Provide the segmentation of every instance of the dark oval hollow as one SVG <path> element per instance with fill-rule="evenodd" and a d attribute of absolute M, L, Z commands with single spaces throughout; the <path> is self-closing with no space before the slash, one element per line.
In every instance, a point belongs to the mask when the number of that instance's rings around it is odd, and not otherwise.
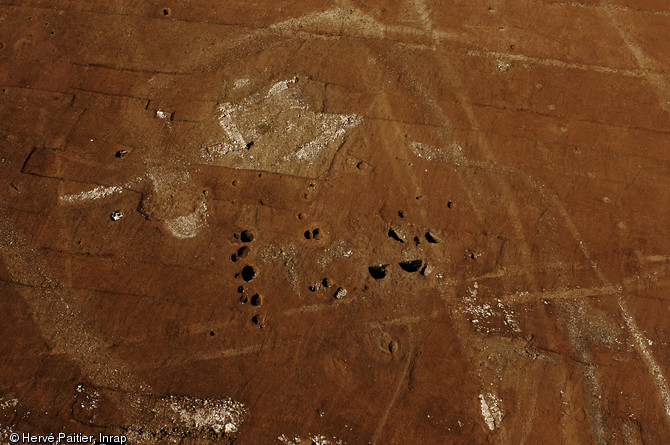
<path fill-rule="evenodd" d="M 419 259 L 418 260 L 404 261 L 399 263 L 400 267 L 404 270 L 408 272 L 415 272 L 419 271 L 423 263 L 423 261 Z"/>
<path fill-rule="evenodd" d="M 402 243 L 404 243 L 404 240 L 400 238 L 400 237 L 397 233 L 392 227 L 388 232 L 388 236 L 393 239 Z"/>
<path fill-rule="evenodd" d="M 428 242 L 434 244 L 439 242 L 439 240 L 429 232 L 426 232 L 425 237 Z"/>
<path fill-rule="evenodd" d="M 232 254 L 231 256 L 231 260 L 232 262 L 236 262 L 238 260 L 238 256 L 236 254 Z"/>
<path fill-rule="evenodd" d="M 240 286 L 237 288 L 237 292 L 240 293 L 244 293 L 244 288 L 243 286 Z"/>
<path fill-rule="evenodd" d="M 263 298 L 262 296 L 258 294 L 254 294 L 251 298 L 250 301 L 251 305 L 256 306 L 261 306 L 263 302 Z"/>
<path fill-rule="evenodd" d="M 377 265 L 373 266 L 369 266 L 368 270 L 370 274 L 373 278 L 377 280 L 385 278 L 387 273 L 386 270 L 387 265 Z"/>
<path fill-rule="evenodd" d="M 266 320 L 266 316 L 263 314 L 258 314 L 253 316 L 251 320 L 253 324 L 257 325 L 261 328 L 263 328 Z"/>
<path fill-rule="evenodd" d="M 252 242 L 255 238 L 255 236 L 253 232 L 249 230 L 245 230 L 241 232 L 240 236 L 240 240 L 245 243 Z"/>
<path fill-rule="evenodd" d="M 237 256 L 240 258 L 246 257 L 249 254 L 250 250 L 248 246 L 241 246 L 237 251 Z"/>
<path fill-rule="evenodd" d="M 245 282 L 249 282 L 253 280 L 256 276 L 256 272 L 254 268 L 251 266 L 247 265 L 242 269 L 241 274 L 242 277 Z"/>
<path fill-rule="evenodd" d="M 304 232 L 304 237 L 307 239 L 311 239 L 312 235 L 310 231 L 308 230 Z"/>

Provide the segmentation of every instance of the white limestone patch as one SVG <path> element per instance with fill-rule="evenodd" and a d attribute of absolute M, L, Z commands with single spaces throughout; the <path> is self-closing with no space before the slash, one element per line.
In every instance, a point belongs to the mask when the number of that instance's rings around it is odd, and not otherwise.
<path fill-rule="evenodd" d="M 503 411 L 501 407 L 501 399 L 491 393 L 484 394 L 479 394 L 479 398 L 480 402 L 482 415 L 486 424 L 490 430 L 493 430 L 500 425 L 503 417 Z"/>
<path fill-rule="evenodd" d="M 319 445 L 344 445 L 347 443 L 342 440 L 335 437 L 328 438 L 328 437 L 321 434 L 313 434 L 309 433 L 306 440 L 302 438 L 298 435 L 287 436 L 285 433 L 277 437 L 277 440 L 281 443 L 285 445 L 300 445 L 308 439 L 312 444 Z"/>
<path fill-rule="evenodd" d="M 515 312 L 509 305 L 499 298 L 492 298 L 484 299 L 478 295 L 479 287 L 476 281 L 472 287 L 467 290 L 468 294 L 462 298 L 463 306 L 460 312 L 466 315 L 473 327 L 475 331 L 487 334 L 499 334 L 506 330 L 510 330 L 515 333 L 522 332 L 515 317 Z"/>
<path fill-rule="evenodd" d="M 442 148 L 414 141 L 410 143 L 410 148 L 414 155 L 418 157 L 432 162 L 445 163 L 460 165 L 466 162 L 461 145 L 454 143 L 445 148 Z"/>
<path fill-rule="evenodd" d="M 234 89 L 238 89 L 243 88 L 249 85 L 250 83 L 250 79 L 246 78 L 241 78 L 243 79 L 237 79 L 234 83 Z"/>
<path fill-rule="evenodd" d="M 211 429 L 217 434 L 229 434 L 236 433 L 244 420 L 246 409 L 244 405 L 229 398 L 223 399 L 204 399 L 185 397 L 170 396 L 166 400 L 172 410 L 178 415 L 181 422 L 189 428 L 202 429 Z"/>
<path fill-rule="evenodd" d="M 18 399 L 14 398 L 6 399 L 0 397 L 0 410 L 7 410 L 7 409 L 16 407 L 18 404 Z"/>
<path fill-rule="evenodd" d="M 337 240 L 329 247 L 317 256 L 317 263 L 324 269 L 328 267 L 332 262 L 351 257 L 354 253 L 353 248 L 350 242 L 346 240 Z"/>
<path fill-rule="evenodd" d="M 67 203 L 74 203 L 84 201 L 101 199 L 118 193 L 119 194 L 124 192 L 124 190 L 128 189 L 144 178 L 138 177 L 133 180 L 126 183 L 127 184 L 112 186 L 99 186 L 87 191 L 83 191 L 79 193 L 66 195 L 60 197 L 60 201 Z"/>
<path fill-rule="evenodd" d="M 224 134 L 222 138 L 207 143 L 202 156 L 206 162 L 231 168 L 269 171 L 307 177 L 318 177 L 328 169 L 336 152 L 344 142 L 348 133 L 362 122 L 361 116 L 353 114 L 335 114 L 313 111 L 308 104 L 310 99 L 303 82 L 297 78 L 276 82 L 263 93 L 256 93 L 239 102 L 227 102 L 219 105 L 219 122 Z"/>
<path fill-rule="evenodd" d="M 195 237 L 206 223 L 207 217 L 207 206 L 205 200 L 203 199 L 197 209 L 193 212 L 187 215 L 178 217 L 164 221 L 166 226 L 175 237 L 183 239 Z"/>
<path fill-rule="evenodd" d="M 198 398 L 187 396 L 168 395 L 155 401 L 140 397 L 135 401 L 140 406 L 149 406 L 151 411 L 144 411 L 145 415 L 138 417 L 131 425 L 127 426 L 125 434 L 128 438 L 128 443 L 145 444 L 165 443 L 179 444 L 195 440 L 198 444 L 204 439 L 206 443 L 219 442 L 222 437 L 234 438 L 245 419 L 247 410 L 244 404 L 228 398 Z"/>
<path fill-rule="evenodd" d="M 207 225 L 208 213 L 208 206 L 205 198 L 200 198 L 196 188 L 186 167 L 178 168 L 174 166 L 155 165 L 148 168 L 147 176 L 152 180 L 154 195 L 147 198 L 147 208 L 143 210 L 150 213 L 152 217 L 161 220 L 172 235 L 180 239 L 194 238 Z"/>

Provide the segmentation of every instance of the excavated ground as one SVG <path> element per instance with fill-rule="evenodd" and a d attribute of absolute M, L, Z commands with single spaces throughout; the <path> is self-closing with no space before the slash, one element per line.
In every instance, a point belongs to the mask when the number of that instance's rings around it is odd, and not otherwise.
<path fill-rule="evenodd" d="M 0 0 L 0 442 L 8 443 L 12 433 L 124 434 L 130 443 L 349 444 L 662 444 L 670 439 L 670 74 L 670 6 L 666 0 L 545 0 L 283 1 L 140 1 Z"/>

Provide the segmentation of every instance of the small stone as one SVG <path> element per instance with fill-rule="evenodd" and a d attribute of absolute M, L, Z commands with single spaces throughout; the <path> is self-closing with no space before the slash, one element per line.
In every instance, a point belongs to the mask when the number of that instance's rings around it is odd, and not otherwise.
<path fill-rule="evenodd" d="M 122 212 L 120 211 L 113 211 L 110 216 L 110 217 L 113 221 L 117 221 L 121 219 L 124 216 Z"/>
<path fill-rule="evenodd" d="M 362 161 L 357 163 L 357 168 L 361 170 L 366 170 L 368 168 L 368 164 L 366 162 Z"/>
<path fill-rule="evenodd" d="M 333 298 L 340 299 L 346 296 L 347 294 L 347 290 L 343 288 L 339 287 L 335 293 Z"/>
<path fill-rule="evenodd" d="M 425 264 L 423 268 L 420 273 L 424 276 L 428 276 L 432 274 L 433 272 L 433 266 L 429 264 Z"/>
<path fill-rule="evenodd" d="M 321 284 L 320 282 L 316 282 L 309 286 L 309 290 L 312 292 L 316 292 L 317 291 L 321 288 Z"/>

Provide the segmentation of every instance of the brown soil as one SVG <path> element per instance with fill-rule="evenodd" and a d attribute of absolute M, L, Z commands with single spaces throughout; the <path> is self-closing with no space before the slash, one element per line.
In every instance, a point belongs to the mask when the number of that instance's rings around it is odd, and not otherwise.
<path fill-rule="evenodd" d="M 9 0 L 0 5 L 0 440 L 7 444 L 12 433 L 125 434 L 131 443 L 436 444 L 454 443 L 543 444 L 662 444 L 670 438 L 670 223 L 670 45 L 670 6 L 661 0 L 545 1 L 392 1 L 180 2 Z"/>

